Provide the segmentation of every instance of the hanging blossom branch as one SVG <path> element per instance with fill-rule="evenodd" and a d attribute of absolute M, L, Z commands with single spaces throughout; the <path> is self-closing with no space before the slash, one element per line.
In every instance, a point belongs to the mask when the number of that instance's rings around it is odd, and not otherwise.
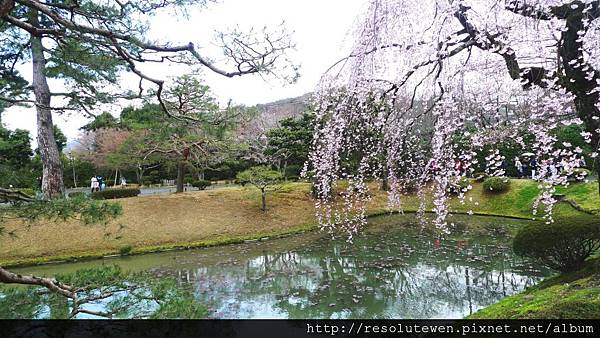
<path fill-rule="evenodd" d="M 584 42 L 588 29 L 600 14 L 598 1 L 574 1 L 558 6 L 551 1 L 534 4 L 518 1 L 486 1 L 477 3 L 477 13 L 468 5 L 470 1 L 456 2 L 438 0 L 434 2 L 372 0 L 356 34 L 356 42 L 350 55 L 335 63 L 321 79 L 316 97 L 317 124 L 312 153 L 304 173 L 314 172 L 317 192 L 317 215 L 323 227 L 331 232 L 341 230 L 353 237 L 364 223 L 365 207 L 369 200 L 369 179 L 387 180 L 389 184 L 389 206 L 401 211 L 403 194 L 415 188 L 420 199 L 419 214 L 426 212 L 426 196 L 433 196 L 435 223 L 443 230 L 447 230 L 446 216 L 452 211 L 448 208 L 449 196 L 463 177 L 473 174 L 476 167 L 483 166 L 489 175 L 506 176 L 503 161 L 508 160 L 492 145 L 506 141 L 517 142 L 524 150 L 533 151 L 539 164 L 536 176 L 542 191 L 534 206 L 544 205 L 544 219 L 552 223 L 553 194 L 557 185 L 567 185 L 582 163 L 582 150 L 567 144 L 559 144 L 549 131 L 560 126 L 576 124 L 586 130 L 582 135 L 593 147 L 592 157 L 597 156 L 600 139 L 599 109 L 600 75 L 588 60 L 599 52 L 586 44 L 588 52 L 584 53 Z M 336 192 L 341 183 L 348 184 L 343 202 L 336 201 Z M 485 149 L 489 152 L 484 163 L 479 163 L 475 155 Z M 471 186 L 457 190 L 458 198 L 466 204 L 465 195 Z M 523 142 L 522 133 L 532 134 L 533 143 Z M 460 147 L 453 139 L 459 136 L 464 140 Z"/>

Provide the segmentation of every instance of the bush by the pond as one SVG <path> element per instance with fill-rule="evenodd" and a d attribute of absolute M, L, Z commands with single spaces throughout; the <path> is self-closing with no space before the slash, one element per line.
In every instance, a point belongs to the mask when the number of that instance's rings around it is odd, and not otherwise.
<path fill-rule="evenodd" d="M 510 187 L 510 181 L 508 178 L 504 177 L 487 177 L 483 182 L 483 187 L 484 191 L 489 192 L 498 193 L 508 191 Z"/>
<path fill-rule="evenodd" d="M 138 318 L 161 319 L 177 318 L 184 319 L 197 319 L 206 318 L 208 314 L 206 307 L 194 295 L 192 290 L 179 287 L 177 281 L 173 278 L 168 276 L 157 278 L 148 273 L 133 273 L 124 271 L 116 265 L 103 265 L 98 267 L 84 268 L 68 274 L 58 274 L 55 279 L 61 282 L 78 287 L 78 302 L 67 302 L 64 297 L 42 287 L 4 288 L 0 300 L 0 318 L 7 319 L 39 318 L 48 319 L 70 319 L 72 313 L 76 314 L 78 310 L 92 308 L 100 313 L 101 317 L 114 318 Z M 128 290 L 124 292 L 112 292 L 112 290 Z"/>
<path fill-rule="evenodd" d="M 467 189 L 470 183 L 469 179 L 465 177 L 461 177 L 459 178 L 453 178 L 451 179 L 448 187 L 448 191 L 453 194 L 458 194 L 461 192 L 466 192 Z"/>
<path fill-rule="evenodd" d="M 207 180 L 194 180 L 191 184 L 192 186 L 197 188 L 200 190 L 204 190 L 208 187 L 211 186 L 212 182 Z"/>
<path fill-rule="evenodd" d="M 600 224 L 597 220 L 581 219 L 576 218 L 563 221 L 558 220 L 554 223 L 550 224 L 539 223 L 527 225 L 520 230 L 513 241 L 513 249 L 518 255 L 532 257 L 538 259 L 547 266 L 556 270 L 564 272 L 575 271 L 582 267 L 584 261 L 596 251 L 600 249 Z"/>
<path fill-rule="evenodd" d="M 109 189 L 102 191 L 97 191 L 92 193 L 91 196 L 94 199 L 108 199 L 125 198 L 138 196 L 142 192 L 137 188 L 117 188 L 113 189 Z"/>
<path fill-rule="evenodd" d="M 119 248 L 119 253 L 122 255 L 126 255 L 130 254 L 133 248 L 131 245 L 126 245 Z"/>

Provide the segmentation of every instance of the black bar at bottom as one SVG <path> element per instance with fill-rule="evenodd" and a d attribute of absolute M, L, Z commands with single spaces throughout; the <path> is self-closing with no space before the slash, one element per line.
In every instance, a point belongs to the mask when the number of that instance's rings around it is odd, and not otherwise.
<path fill-rule="evenodd" d="M 600 337 L 600 320 L 560 320 L 555 320 L 70 320 L 0 320 L 0 337 L 47 338 L 62 337 L 67 338 L 102 337 L 118 338 L 207 337 L 253 337 L 260 338 L 281 337 L 285 338 L 304 337 L 570 337 Z"/>

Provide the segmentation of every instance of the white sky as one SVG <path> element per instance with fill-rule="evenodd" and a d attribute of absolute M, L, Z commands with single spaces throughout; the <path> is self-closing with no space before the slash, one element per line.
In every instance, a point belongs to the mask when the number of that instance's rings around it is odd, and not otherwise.
<path fill-rule="evenodd" d="M 296 45 L 296 50 L 290 54 L 295 62 L 301 66 L 300 72 L 301 77 L 296 84 L 283 86 L 281 82 L 275 79 L 265 82 L 260 76 L 246 76 L 229 79 L 205 70 L 204 79 L 222 103 L 226 103 L 230 98 L 235 103 L 252 105 L 300 95 L 313 90 L 322 73 L 333 63 L 348 53 L 351 40 L 348 36 L 361 12 L 365 9 L 367 0 L 223 0 L 219 3 L 212 4 L 204 10 L 190 9 L 190 19 L 179 19 L 171 13 L 157 16 L 151 23 L 150 39 L 162 42 L 169 41 L 183 43 L 194 42 L 201 53 L 218 60 L 222 55 L 216 47 L 210 43 L 214 40 L 214 31 L 238 26 L 243 29 L 252 27 L 277 26 L 284 20 L 289 31 L 293 32 L 292 38 Z M 31 108 L 20 108 L 14 107 L 5 111 L 2 116 L 3 123 L 10 129 L 20 128 L 30 130 L 35 145 L 36 129 L 35 109 Z M 70 141 L 78 136 L 80 127 L 89 121 L 80 114 L 55 115 L 54 121 L 64 132 Z M 161 65 L 152 65 L 153 69 L 143 68 L 155 77 L 164 78 L 181 72 L 181 68 Z M 122 84 L 127 87 L 137 88 L 137 81 L 134 77 L 128 75 L 123 78 Z M 50 84 L 52 91 L 61 91 L 61 84 L 53 80 Z M 30 76 L 30 64 L 21 68 L 24 76 Z M 115 109 L 111 113 L 118 114 L 119 110 Z"/>

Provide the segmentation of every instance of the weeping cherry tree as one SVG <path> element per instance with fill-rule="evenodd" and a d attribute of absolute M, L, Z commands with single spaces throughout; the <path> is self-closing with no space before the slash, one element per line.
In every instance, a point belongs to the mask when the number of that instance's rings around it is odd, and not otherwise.
<path fill-rule="evenodd" d="M 318 216 L 323 227 L 332 231 L 341 229 L 353 236 L 365 222 L 365 208 L 370 196 L 366 180 L 377 179 L 389 181 L 389 203 L 391 208 L 402 210 L 402 192 L 407 185 L 414 186 L 421 201 L 419 214 L 426 212 L 425 195 L 432 195 L 436 226 L 446 231 L 450 188 L 481 165 L 474 154 L 486 147 L 485 172 L 492 176 L 505 176 L 501 155 L 493 146 L 505 140 L 511 140 L 534 153 L 538 164 L 536 176 L 541 191 L 534 205 L 534 212 L 543 208 L 543 219 L 552 223 L 555 186 L 569 184 L 568 179 L 579 174 L 583 161 L 582 149 L 567 142 L 558 142 L 551 130 L 570 125 L 579 126 L 583 137 L 591 145 L 594 171 L 600 172 L 599 150 L 600 132 L 600 1 L 518 0 L 467 0 L 461 1 L 371 0 L 359 25 L 354 32 L 355 41 L 350 54 L 332 66 L 323 76 L 317 89 L 316 101 L 317 127 L 310 162 L 316 178 Z M 342 179 L 348 182 L 343 203 L 333 203 L 331 193 Z M 459 191 L 458 198 L 465 203 L 465 193 L 473 187 L 468 185 Z M 459 134 L 467 147 L 458 147 L 453 140 Z M 532 135 L 532 140 L 524 141 L 523 134 Z"/>

